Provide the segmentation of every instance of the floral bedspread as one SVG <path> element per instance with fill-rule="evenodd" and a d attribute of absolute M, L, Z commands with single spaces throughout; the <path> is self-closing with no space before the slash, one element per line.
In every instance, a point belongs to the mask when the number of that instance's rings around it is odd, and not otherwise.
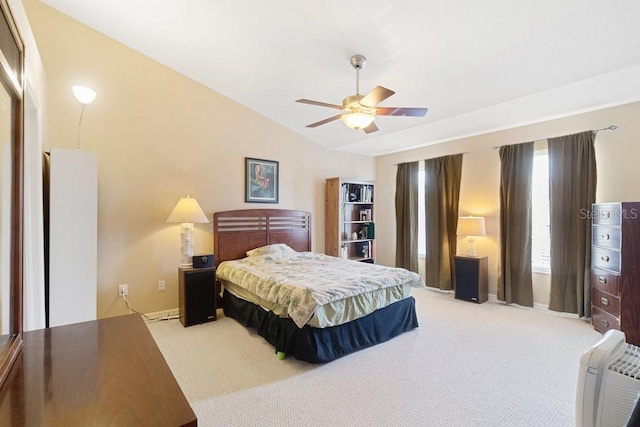
<path fill-rule="evenodd" d="M 264 299 L 287 307 L 289 315 L 298 327 L 302 328 L 313 315 L 317 307 L 358 294 L 398 285 L 409 284 L 414 287 L 423 287 L 424 283 L 419 275 L 408 270 L 358 262 L 311 252 L 296 252 L 285 245 L 270 245 L 248 253 L 249 257 L 239 260 L 221 262 L 215 273 L 219 279 L 233 282 Z"/>

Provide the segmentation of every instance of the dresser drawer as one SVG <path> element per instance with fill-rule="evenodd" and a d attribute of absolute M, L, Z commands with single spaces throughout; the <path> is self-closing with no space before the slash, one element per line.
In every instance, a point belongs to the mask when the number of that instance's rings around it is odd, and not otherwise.
<path fill-rule="evenodd" d="M 592 305 L 592 323 L 595 329 L 604 334 L 607 330 L 614 329 L 620 330 L 620 326 L 619 319 L 604 311 Z"/>
<path fill-rule="evenodd" d="M 622 248 L 621 247 L 621 237 L 620 228 L 613 226 L 602 226 L 594 225 L 592 228 L 592 244 L 596 246 L 618 249 Z"/>
<path fill-rule="evenodd" d="M 599 268 L 605 269 L 614 272 L 620 272 L 620 253 L 618 250 L 605 248 L 595 247 L 595 245 L 592 249 L 592 266 Z"/>
<path fill-rule="evenodd" d="M 603 270 L 596 268 L 591 268 L 591 276 L 590 278 L 591 286 L 612 295 L 618 296 L 620 294 L 619 289 L 619 275 Z"/>
<path fill-rule="evenodd" d="M 597 204 L 592 206 L 592 223 L 595 224 L 620 225 L 622 217 L 621 212 L 622 208 L 620 203 L 606 203 L 604 204 Z"/>
<path fill-rule="evenodd" d="M 592 293 L 591 297 L 592 305 L 614 316 L 619 319 L 620 317 L 620 299 L 617 297 L 606 293 L 592 287 Z"/>

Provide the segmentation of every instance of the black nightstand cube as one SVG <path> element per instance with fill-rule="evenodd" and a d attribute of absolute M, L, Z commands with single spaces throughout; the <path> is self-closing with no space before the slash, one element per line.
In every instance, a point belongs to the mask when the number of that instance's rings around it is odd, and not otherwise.
<path fill-rule="evenodd" d="M 181 268 L 179 270 L 179 320 L 185 327 L 216 320 L 217 301 L 216 292 L 215 267 L 205 268 Z"/>
<path fill-rule="evenodd" d="M 455 256 L 455 298 L 478 303 L 482 303 L 488 301 L 488 257 L 479 257 Z"/>

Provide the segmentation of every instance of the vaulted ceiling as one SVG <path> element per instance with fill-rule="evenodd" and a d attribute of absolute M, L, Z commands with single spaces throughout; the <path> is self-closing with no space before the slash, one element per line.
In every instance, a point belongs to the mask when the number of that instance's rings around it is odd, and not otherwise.
<path fill-rule="evenodd" d="M 379 0 L 283 0 L 271 2 L 257 0 L 229 1 L 197 0 L 42 0 L 46 4 L 326 147 L 374 156 L 628 103 L 640 101 L 640 2 L 629 0 L 487 0 L 480 2 L 460 0 L 406 0 L 394 2 Z M 339 120 L 311 129 L 304 126 L 335 115 L 337 110 L 293 102 L 300 97 L 339 105 L 345 97 L 356 93 L 356 75 L 348 60 L 354 54 L 363 54 L 368 62 L 360 73 L 360 92 L 364 94 L 379 84 L 396 92 L 379 106 L 430 108 L 425 117 L 376 117 L 377 132 L 368 134 L 345 127 Z"/>

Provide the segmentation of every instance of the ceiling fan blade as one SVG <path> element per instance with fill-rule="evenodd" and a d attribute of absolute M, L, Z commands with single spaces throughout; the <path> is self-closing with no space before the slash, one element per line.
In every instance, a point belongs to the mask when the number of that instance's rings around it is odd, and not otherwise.
<path fill-rule="evenodd" d="M 427 114 L 428 108 L 412 108 L 390 107 L 379 107 L 375 109 L 377 115 L 395 116 L 402 116 L 423 117 Z"/>
<path fill-rule="evenodd" d="M 360 100 L 361 104 L 369 107 L 373 107 L 379 103 L 392 96 L 395 92 L 381 86 L 377 86 L 372 90 Z"/>
<path fill-rule="evenodd" d="M 344 106 L 333 104 L 332 104 L 316 101 L 305 99 L 299 99 L 294 102 L 296 102 L 313 105 L 326 107 L 338 109 L 342 110 Z"/>
<path fill-rule="evenodd" d="M 317 122 L 310 124 L 305 127 L 309 128 L 314 128 L 321 125 L 334 121 L 338 119 L 343 115 L 341 114 L 334 116 Z"/>
<path fill-rule="evenodd" d="M 377 131 L 378 131 L 378 127 L 376 126 L 375 122 L 370 122 L 372 123 L 362 130 L 367 134 Z"/>

